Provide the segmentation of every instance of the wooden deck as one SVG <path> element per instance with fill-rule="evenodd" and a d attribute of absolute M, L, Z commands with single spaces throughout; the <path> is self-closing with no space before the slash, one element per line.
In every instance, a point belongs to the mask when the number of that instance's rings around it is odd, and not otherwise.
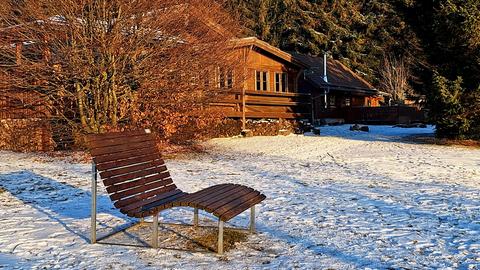
<path fill-rule="evenodd" d="M 261 119 L 261 118 L 284 119 L 288 119 L 309 118 L 311 114 L 311 98 L 310 94 L 298 93 L 283 93 L 275 92 L 245 91 L 244 93 L 240 91 L 227 92 L 225 97 L 210 105 L 218 107 L 222 107 L 227 117 L 234 118 Z"/>

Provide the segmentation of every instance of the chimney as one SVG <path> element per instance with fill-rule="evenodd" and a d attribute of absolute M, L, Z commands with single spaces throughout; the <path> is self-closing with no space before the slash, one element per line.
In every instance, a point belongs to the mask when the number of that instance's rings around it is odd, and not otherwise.
<path fill-rule="evenodd" d="M 323 64 L 324 62 L 324 68 L 323 66 L 324 73 L 323 80 L 327 83 L 328 83 L 327 68 L 327 53 L 324 54 L 324 59 Z"/>

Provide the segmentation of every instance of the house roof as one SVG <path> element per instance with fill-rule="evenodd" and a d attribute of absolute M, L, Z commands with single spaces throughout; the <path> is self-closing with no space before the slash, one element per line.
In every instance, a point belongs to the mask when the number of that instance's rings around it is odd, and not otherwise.
<path fill-rule="evenodd" d="M 254 46 L 260 49 L 278 57 L 283 60 L 290 63 L 302 68 L 308 68 L 309 65 L 297 59 L 291 54 L 284 51 L 274 46 L 255 37 L 248 37 L 246 38 L 242 38 L 234 39 L 231 41 L 234 48 L 250 46 Z"/>
<path fill-rule="evenodd" d="M 378 94 L 378 92 L 371 84 L 337 60 L 331 59 L 327 59 L 327 71 L 328 83 L 324 81 L 324 61 L 323 57 L 317 57 L 296 53 L 292 53 L 293 57 L 309 66 L 309 72 L 306 73 L 306 78 L 316 86 L 322 88 L 328 87 L 332 90 L 355 92 L 365 94 Z"/>

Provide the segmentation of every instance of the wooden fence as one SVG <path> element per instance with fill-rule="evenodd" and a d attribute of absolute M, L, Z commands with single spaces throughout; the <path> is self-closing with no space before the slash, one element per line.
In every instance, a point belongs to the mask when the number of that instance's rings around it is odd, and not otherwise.
<path fill-rule="evenodd" d="M 346 123 L 382 124 L 401 124 L 419 122 L 427 122 L 426 111 L 416 107 L 404 106 L 391 106 L 389 107 L 348 107 L 316 111 L 316 119 L 327 118 L 339 118 L 344 119 Z"/>

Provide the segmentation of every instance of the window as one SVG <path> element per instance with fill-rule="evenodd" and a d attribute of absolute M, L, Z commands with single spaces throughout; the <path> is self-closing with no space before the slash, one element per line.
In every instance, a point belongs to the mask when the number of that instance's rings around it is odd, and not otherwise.
<path fill-rule="evenodd" d="M 335 96 L 331 95 L 329 97 L 329 106 L 331 107 L 335 107 L 336 103 L 336 101 Z"/>
<path fill-rule="evenodd" d="M 348 96 L 348 98 L 345 98 L 345 106 L 349 107 L 350 105 L 351 107 L 351 100 Z"/>
<path fill-rule="evenodd" d="M 264 71 L 256 71 L 256 73 L 255 77 L 256 81 L 255 86 L 257 91 L 268 91 L 269 89 L 269 83 L 268 72 Z"/>
<path fill-rule="evenodd" d="M 233 88 L 234 78 L 233 71 L 231 70 L 227 70 L 224 68 L 219 68 L 218 71 L 218 87 L 221 88 Z"/>
<path fill-rule="evenodd" d="M 225 83 L 225 78 L 226 74 L 225 73 L 225 69 L 223 68 L 219 68 L 219 88 L 225 88 L 226 84 Z"/>
<path fill-rule="evenodd" d="M 278 92 L 288 92 L 288 77 L 287 73 L 275 73 L 275 91 Z"/>
<path fill-rule="evenodd" d="M 234 81 L 233 71 L 229 70 L 227 73 L 226 78 L 227 88 L 233 88 L 233 79 Z"/>

